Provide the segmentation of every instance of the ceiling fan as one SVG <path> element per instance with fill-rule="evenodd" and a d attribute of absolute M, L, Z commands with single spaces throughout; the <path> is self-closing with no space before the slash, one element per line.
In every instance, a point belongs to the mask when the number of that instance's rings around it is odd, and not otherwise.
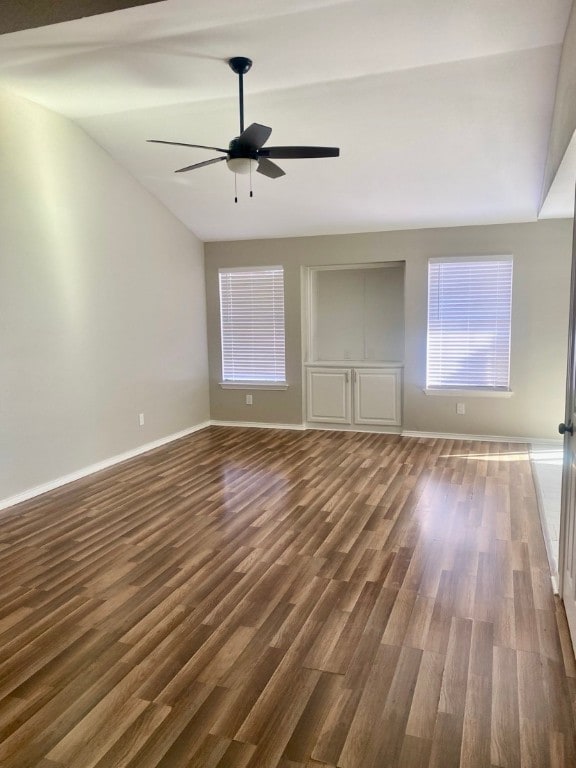
<path fill-rule="evenodd" d="M 245 57 L 232 57 L 228 62 L 231 69 L 239 78 L 240 135 L 231 140 L 227 149 L 216 147 L 161 140 L 147 140 L 151 142 L 213 150 L 223 154 L 217 157 L 181 168 L 174 172 L 179 173 L 185 172 L 224 161 L 225 160 L 229 169 L 236 174 L 246 174 L 254 171 L 273 179 L 283 176 L 286 172 L 270 159 L 286 159 L 335 157 L 339 156 L 339 147 L 291 146 L 263 147 L 272 132 L 271 128 L 254 122 L 244 130 L 244 112 L 243 77 L 251 68 L 252 60 Z"/>

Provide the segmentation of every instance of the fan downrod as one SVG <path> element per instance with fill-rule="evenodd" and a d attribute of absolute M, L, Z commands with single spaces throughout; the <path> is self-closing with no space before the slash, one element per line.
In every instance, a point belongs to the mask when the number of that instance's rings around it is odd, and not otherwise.
<path fill-rule="evenodd" d="M 228 60 L 228 63 L 233 72 L 238 75 L 245 75 L 250 69 L 252 65 L 252 60 L 246 57 L 238 56 L 237 57 L 233 57 Z"/>
<path fill-rule="evenodd" d="M 239 102 L 240 124 L 240 134 L 242 134 L 244 130 L 244 108 L 243 85 L 243 77 L 250 69 L 252 65 L 252 60 L 246 57 L 237 56 L 228 60 L 228 63 L 231 69 L 238 75 L 239 85 Z"/>

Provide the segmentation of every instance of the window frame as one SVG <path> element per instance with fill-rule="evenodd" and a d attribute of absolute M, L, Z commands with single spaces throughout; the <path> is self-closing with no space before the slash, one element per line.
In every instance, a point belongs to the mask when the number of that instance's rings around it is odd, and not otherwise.
<path fill-rule="evenodd" d="M 219 384 L 222 389 L 245 389 L 284 390 L 288 388 L 288 383 L 286 379 L 286 331 L 285 308 L 285 268 L 281 265 L 263 265 L 255 266 L 222 267 L 218 269 L 219 318 L 220 326 L 220 349 L 221 379 Z M 281 271 L 282 285 L 282 320 L 283 368 L 284 380 L 259 378 L 249 379 L 225 379 L 225 346 L 226 340 L 223 298 L 222 277 L 236 273 L 249 275 L 260 272 L 275 272 Z"/>
<path fill-rule="evenodd" d="M 513 292 L 513 281 L 514 275 L 513 258 L 511 254 L 495 255 L 461 256 L 432 257 L 428 259 L 427 270 L 426 337 L 426 368 L 425 372 L 426 384 L 424 390 L 425 394 L 435 396 L 448 396 L 452 395 L 482 397 L 511 397 L 513 393 L 511 386 L 512 328 Z M 431 265 L 435 264 L 458 263 L 470 263 L 479 264 L 497 262 L 508 263 L 510 266 L 508 320 L 507 331 L 507 385 L 490 385 L 476 382 L 469 385 L 461 384 L 430 384 L 430 355 L 431 351 L 430 334 L 431 308 Z M 462 354 L 466 354 L 463 349 Z"/>

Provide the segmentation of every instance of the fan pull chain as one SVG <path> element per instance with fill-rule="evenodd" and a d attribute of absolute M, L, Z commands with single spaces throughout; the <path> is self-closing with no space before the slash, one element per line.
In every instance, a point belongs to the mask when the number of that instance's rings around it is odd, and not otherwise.
<path fill-rule="evenodd" d="M 238 174 L 234 173 L 234 178 L 235 196 L 235 203 L 238 203 L 237 190 L 237 175 Z"/>
<path fill-rule="evenodd" d="M 250 195 L 251 199 L 253 197 L 252 184 L 252 165 L 250 162 Z"/>

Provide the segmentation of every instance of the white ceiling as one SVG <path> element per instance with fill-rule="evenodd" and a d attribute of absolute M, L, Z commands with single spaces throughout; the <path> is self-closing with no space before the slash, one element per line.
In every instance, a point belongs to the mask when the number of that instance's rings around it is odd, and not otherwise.
<path fill-rule="evenodd" d="M 156 4 L 0 36 L 0 84 L 75 120 L 203 240 L 238 239 L 535 220 L 538 214 L 560 53 L 572 0 L 290 0 L 168 0 Z M 232 55 L 250 56 L 255 64 L 245 79 L 246 123 L 259 122 L 273 127 L 270 145 L 315 144 L 341 147 L 341 158 L 279 161 L 288 174 L 276 181 L 254 174 L 254 199 L 248 197 L 247 177 L 239 177 L 239 203 L 234 205 L 234 177 L 223 163 L 174 176 L 174 169 L 216 156 L 204 150 L 148 144 L 148 138 L 223 146 L 238 133 L 237 79 L 225 62 Z"/>

